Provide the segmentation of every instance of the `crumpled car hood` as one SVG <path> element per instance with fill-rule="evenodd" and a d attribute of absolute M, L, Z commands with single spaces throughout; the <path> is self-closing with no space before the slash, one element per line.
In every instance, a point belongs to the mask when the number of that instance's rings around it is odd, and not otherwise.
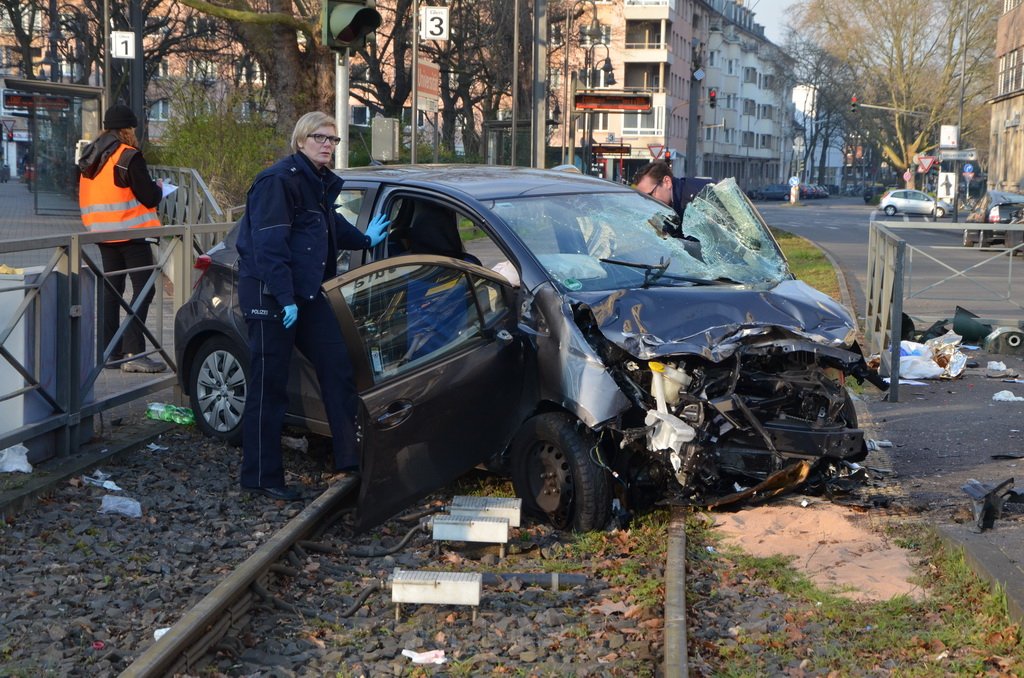
<path fill-rule="evenodd" d="M 572 306 L 583 305 L 591 310 L 602 334 L 610 341 L 637 358 L 647 360 L 681 354 L 694 354 L 718 362 L 730 356 L 744 338 L 769 333 L 776 328 L 831 347 L 849 347 L 854 341 L 855 323 L 848 310 L 833 299 L 800 281 L 786 280 L 774 286 L 757 287 L 739 286 L 707 286 L 688 288 L 671 287 L 619 290 L 611 292 L 577 292 L 567 295 Z"/>

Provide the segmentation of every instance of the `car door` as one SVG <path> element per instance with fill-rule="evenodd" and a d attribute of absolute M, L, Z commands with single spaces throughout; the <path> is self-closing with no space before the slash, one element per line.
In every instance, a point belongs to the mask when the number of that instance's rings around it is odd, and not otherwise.
<path fill-rule="evenodd" d="M 531 405 L 524 397 L 525 370 L 523 345 L 514 335 L 513 290 L 504 278 L 484 268 L 450 258 L 428 255 L 399 256 L 369 264 L 325 284 L 324 288 L 349 346 L 360 400 L 361 480 L 357 522 L 360 530 L 382 522 L 411 503 L 444 486 L 469 469 L 503 452 Z"/>

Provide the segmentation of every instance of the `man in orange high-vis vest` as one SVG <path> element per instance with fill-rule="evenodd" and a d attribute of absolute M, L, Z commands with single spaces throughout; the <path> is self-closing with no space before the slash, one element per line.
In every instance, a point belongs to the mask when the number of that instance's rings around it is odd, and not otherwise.
<path fill-rule="evenodd" d="M 80 170 L 79 199 L 83 223 L 90 232 L 131 231 L 162 226 L 155 209 L 162 196 L 162 185 L 151 180 L 134 131 L 139 122 L 129 107 L 117 104 L 105 112 L 103 133 L 85 148 L 78 164 Z M 155 290 L 151 287 L 138 308 L 135 321 L 128 324 L 118 343 L 113 341 L 120 324 L 121 299 L 125 290 L 126 274 L 116 272 L 128 270 L 133 290 L 133 308 L 150 276 L 154 261 L 150 241 L 145 238 L 119 238 L 98 244 L 107 281 L 102 285 L 102 334 L 106 366 L 128 372 L 152 373 L 166 370 L 166 365 L 145 355 L 145 337 L 142 331 Z"/>

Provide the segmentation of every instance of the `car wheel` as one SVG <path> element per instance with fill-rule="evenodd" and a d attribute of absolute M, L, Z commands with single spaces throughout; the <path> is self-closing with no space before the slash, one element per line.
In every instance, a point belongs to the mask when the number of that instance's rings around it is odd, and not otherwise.
<path fill-rule="evenodd" d="M 189 378 L 190 401 L 198 428 L 206 435 L 237 446 L 242 442 L 242 420 L 249 378 L 249 366 L 236 344 L 225 337 L 215 337 L 205 341 L 199 349 L 192 363 Z"/>
<path fill-rule="evenodd" d="M 884 209 L 885 214 L 890 217 L 896 214 L 897 210 L 894 205 L 887 205 Z"/>
<path fill-rule="evenodd" d="M 943 218 L 946 214 L 945 210 L 941 207 L 936 207 L 934 211 L 934 216 L 937 218 Z"/>
<path fill-rule="evenodd" d="M 973 247 L 975 243 L 975 240 L 971 231 L 964 230 L 963 235 L 963 246 L 968 247 Z"/>
<path fill-rule="evenodd" d="M 597 444 L 575 419 L 563 413 L 548 413 L 536 416 L 525 423 L 512 442 L 512 479 L 517 495 L 522 498 L 525 510 L 529 513 L 546 518 L 555 528 L 586 531 L 603 529 L 609 521 L 611 513 L 611 491 L 608 473 L 595 462 L 590 452 Z"/>

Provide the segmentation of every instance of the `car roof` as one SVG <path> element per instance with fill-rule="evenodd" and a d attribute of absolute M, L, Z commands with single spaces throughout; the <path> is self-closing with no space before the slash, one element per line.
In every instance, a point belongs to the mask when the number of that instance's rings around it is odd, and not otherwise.
<path fill-rule="evenodd" d="M 991 204 L 1014 203 L 1024 202 L 1024 194 L 1013 193 L 996 190 L 990 190 L 987 194 L 990 198 Z"/>
<path fill-rule="evenodd" d="M 527 195 L 556 195 L 570 193 L 633 192 L 630 187 L 610 181 L 563 170 L 544 170 L 532 168 L 469 164 L 421 164 L 417 165 L 385 165 L 345 169 L 336 171 L 344 180 L 353 181 L 363 180 L 425 188 L 444 188 L 447 192 L 467 195 L 477 200 L 488 200 Z"/>

